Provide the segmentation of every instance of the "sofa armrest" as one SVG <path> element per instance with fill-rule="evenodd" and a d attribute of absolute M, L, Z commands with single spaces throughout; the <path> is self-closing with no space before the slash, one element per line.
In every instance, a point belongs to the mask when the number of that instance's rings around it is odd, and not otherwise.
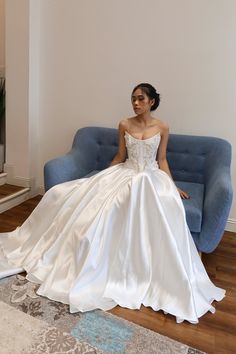
<path fill-rule="evenodd" d="M 84 168 L 80 168 L 79 160 L 77 154 L 72 150 L 64 156 L 57 158 L 53 159 L 47 162 L 44 167 L 44 179 L 45 191 L 49 190 L 53 186 L 64 182 L 69 181 L 80 178 L 86 175 L 89 171 L 85 170 Z"/>
<path fill-rule="evenodd" d="M 205 195 L 203 209 L 203 214 L 202 229 L 199 238 L 200 251 L 207 253 L 213 252 L 218 245 L 222 237 L 229 213 L 232 201 L 233 194 L 230 174 L 230 170 L 228 166 L 218 166 L 212 170 L 210 176 L 206 182 L 205 187 Z"/>

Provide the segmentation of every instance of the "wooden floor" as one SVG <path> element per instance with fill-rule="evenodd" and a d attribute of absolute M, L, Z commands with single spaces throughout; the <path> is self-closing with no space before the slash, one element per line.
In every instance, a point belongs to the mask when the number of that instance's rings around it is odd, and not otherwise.
<path fill-rule="evenodd" d="M 0 199 L 20 191 L 24 189 L 24 187 L 21 187 L 13 185 L 7 184 L 5 184 L 0 186 Z"/>
<path fill-rule="evenodd" d="M 192 325 L 188 323 L 176 324 L 174 316 L 166 315 L 160 312 L 156 312 L 149 308 L 142 307 L 141 310 L 130 310 L 117 307 L 109 312 L 140 325 L 204 351 L 211 354 L 236 354 L 236 233 L 225 232 L 223 239 L 216 251 L 211 254 L 203 254 L 203 261 L 210 277 L 215 284 L 227 290 L 227 297 L 221 302 L 215 303 L 216 311 L 214 315 L 210 313 L 205 314 L 197 325 Z M 23 203 L 19 206 L 0 214 L 0 232 L 4 232 L 14 230 L 17 226 L 21 225 L 35 207 L 40 200 L 40 195 Z"/>

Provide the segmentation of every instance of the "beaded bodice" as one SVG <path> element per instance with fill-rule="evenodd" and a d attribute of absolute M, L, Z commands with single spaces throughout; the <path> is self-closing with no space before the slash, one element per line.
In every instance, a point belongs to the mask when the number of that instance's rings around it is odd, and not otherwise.
<path fill-rule="evenodd" d="M 128 157 L 125 163 L 127 167 L 133 168 L 138 171 L 143 171 L 147 169 L 157 169 L 158 165 L 156 159 L 157 151 L 160 141 L 160 133 L 156 134 L 150 138 L 142 140 L 135 138 L 126 131 L 125 134 L 125 138 Z"/>

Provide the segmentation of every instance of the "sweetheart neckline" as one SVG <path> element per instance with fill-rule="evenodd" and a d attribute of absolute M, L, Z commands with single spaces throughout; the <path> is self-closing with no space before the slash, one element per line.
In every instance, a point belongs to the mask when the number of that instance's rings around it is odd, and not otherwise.
<path fill-rule="evenodd" d="M 131 137 L 136 140 L 141 141 L 146 141 L 151 139 L 157 136 L 158 135 L 160 135 L 160 132 L 159 132 L 155 134 L 149 138 L 144 139 L 140 139 L 136 138 L 127 131 L 125 131 L 125 134 L 129 135 Z"/>

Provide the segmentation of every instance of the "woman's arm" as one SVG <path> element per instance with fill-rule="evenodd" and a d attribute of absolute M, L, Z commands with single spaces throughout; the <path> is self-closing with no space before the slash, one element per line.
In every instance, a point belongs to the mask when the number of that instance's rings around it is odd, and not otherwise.
<path fill-rule="evenodd" d="M 158 150 L 157 159 L 159 166 L 159 168 L 168 174 L 172 180 L 173 180 L 169 167 L 166 156 L 167 145 L 169 136 L 169 128 L 168 126 L 163 124 L 162 130 L 161 133 L 161 141 Z M 188 199 L 189 197 L 189 195 L 185 192 L 178 188 L 177 188 L 182 199 Z"/>
<path fill-rule="evenodd" d="M 110 165 L 111 166 L 118 164 L 125 161 L 126 155 L 126 148 L 124 135 L 127 128 L 127 125 L 125 120 L 122 120 L 119 124 L 119 142 L 118 151 L 114 158 L 113 159 Z"/>

